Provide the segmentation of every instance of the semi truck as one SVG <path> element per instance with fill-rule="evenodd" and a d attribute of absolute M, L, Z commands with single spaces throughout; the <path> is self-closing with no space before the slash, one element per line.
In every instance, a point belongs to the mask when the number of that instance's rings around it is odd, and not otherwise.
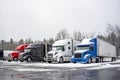
<path fill-rule="evenodd" d="M 15 49 L 18 50 L 8 54 L 8 58 L 6 59 L 10 62 L 11 61 L 18 61 L 18 57 L 21 52 L 24 52 L 24 49 L 30 44 L 23 44 L 19 46 Z"/>
<path fill-rule="evenodd" d="M 80 62 L 86 63 L 99 62 L 108 61 L 112 61 L 116 59 L 116 47 L 113 45 L 104 40 L 97 38 L 90 38 L 88 39 L 83 39 L 81 43 L 77 45 L 77 49 L 74 53 L 71 59 L 71 60 L 73 63 Z"/>
<path fill-rule="evenodd" d="M 46 56 L 46 52 L 50 51 L 51 47 L 51 45 L 49 44 L 35 43 L 30 44 L 28 47 L 25 48 L 24 52 L 19 54 L 19 59 L 21 62 L 25 61 L 29 62 L 36 61 L 45 61 Z"/>
<path fill-rule="evenodd" d="M 47 53 L 47 59 L 48 63 L 56 62 L 60 63 L 67 62 L 71 61 L 71 58 L 73 54 L 73 50 L 74 51 L 77 44 L 81 42 L 71 39 L 65 39 L 63 40 L 59 40 L 55 42 L 52 46 L 52 50 L 51 51 Z"/>

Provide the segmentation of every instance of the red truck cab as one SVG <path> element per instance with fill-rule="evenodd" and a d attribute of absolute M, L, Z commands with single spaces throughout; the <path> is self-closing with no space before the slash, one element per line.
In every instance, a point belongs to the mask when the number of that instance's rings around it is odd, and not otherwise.
<path fill-rule="evenodd" d="M 19 46 L 15 49 L 18 51 L 15 51 L 8 55 L 8 61 L 18 61 L 19 53 L 24 52 L 24 49 L 30 44 L 23 44 Z"/>

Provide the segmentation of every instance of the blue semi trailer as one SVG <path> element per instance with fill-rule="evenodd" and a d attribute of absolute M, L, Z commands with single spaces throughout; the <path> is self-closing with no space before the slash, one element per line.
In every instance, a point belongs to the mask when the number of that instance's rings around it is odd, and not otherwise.
<path fill-rule="evenodd" d="M 91 38 L 87 39 L 83 39 L 81 43 L 77 45 L 77 49 L 74 53 L 74 55 L 73 55 L 71 60 L 73 63 L 80 62 L 88 63 L 97 62 L 109 61 L 113 61 L 116 60 L 116 47 L 113 45 L 101 39 L 97 38 Z"/>

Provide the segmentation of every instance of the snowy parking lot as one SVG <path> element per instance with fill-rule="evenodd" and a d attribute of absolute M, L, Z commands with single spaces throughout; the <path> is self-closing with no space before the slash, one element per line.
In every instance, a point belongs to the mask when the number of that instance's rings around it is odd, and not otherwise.
<path fill-rule="evenodd" d="M 42 63 L 38 62 L 34 63 L 20 62 L 19 61 L 17 62 L 0 61 L 0 80 L 119 80 L 120 76 L 120 60 L 113 62 L 96 63 L 87 64 L 81 63 L 75 63 L 77 64 L 71 63 L 59 63 L 61 64 L 55 63 Z"/>
<path fill-rule="evenodd" d="M 83 63 L 74 63 L 76 64 L 72 63 L 39 63 L 41 62 L 33 63 L 21 62 L 17 61 L 19 62 L 12 62 L 4 61 L 0 61 L 1 64 L 5 66 L 5 65 L 8 66 L 14 66 L 12 67 L 16 66 L 20 66 L 17 68 L 18 67 L 14 68 L 11 67 L 10 69 L 18 71 L 53 71 L 62 69 L 66 69 L 75 70 L 77 68 L 82 68 L 90 70 L 98 69 L 102 69 L 111 68 L 120 67 L 120 60 L 118 60 L 114 62 L 110 62 L 96 63 L 87 64 Z M 37 68 L 44 68 L 40 70 L 40 69 Z M 24 68 L 26 67 L 31 67 L 29 68 Z M 50 68 L 51 69 L 46 69 L 46 68 Z"/>

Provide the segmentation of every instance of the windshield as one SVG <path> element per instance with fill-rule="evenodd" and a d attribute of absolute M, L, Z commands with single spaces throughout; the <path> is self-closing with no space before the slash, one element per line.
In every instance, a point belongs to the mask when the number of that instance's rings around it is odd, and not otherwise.
<path fill-rule="evenodd" d="M 77 46 L 77 50 L 89 50 L 89 46 Z"/>
<path fill-rule="evenodd" d="M 52 49 L 52 51 L 64 51 L 64 46 L 53 46 Z"/>
<path fill-rule="evenodd" d="M 25 49 L 24 53 L 25 52 L 30 52 L 32 50 L 30 49 Z"/>
<path fill-rule="evenodd" d="M 23 50 L 17 50 L 17 52 L 21 53 L 25 51 Z"/>

